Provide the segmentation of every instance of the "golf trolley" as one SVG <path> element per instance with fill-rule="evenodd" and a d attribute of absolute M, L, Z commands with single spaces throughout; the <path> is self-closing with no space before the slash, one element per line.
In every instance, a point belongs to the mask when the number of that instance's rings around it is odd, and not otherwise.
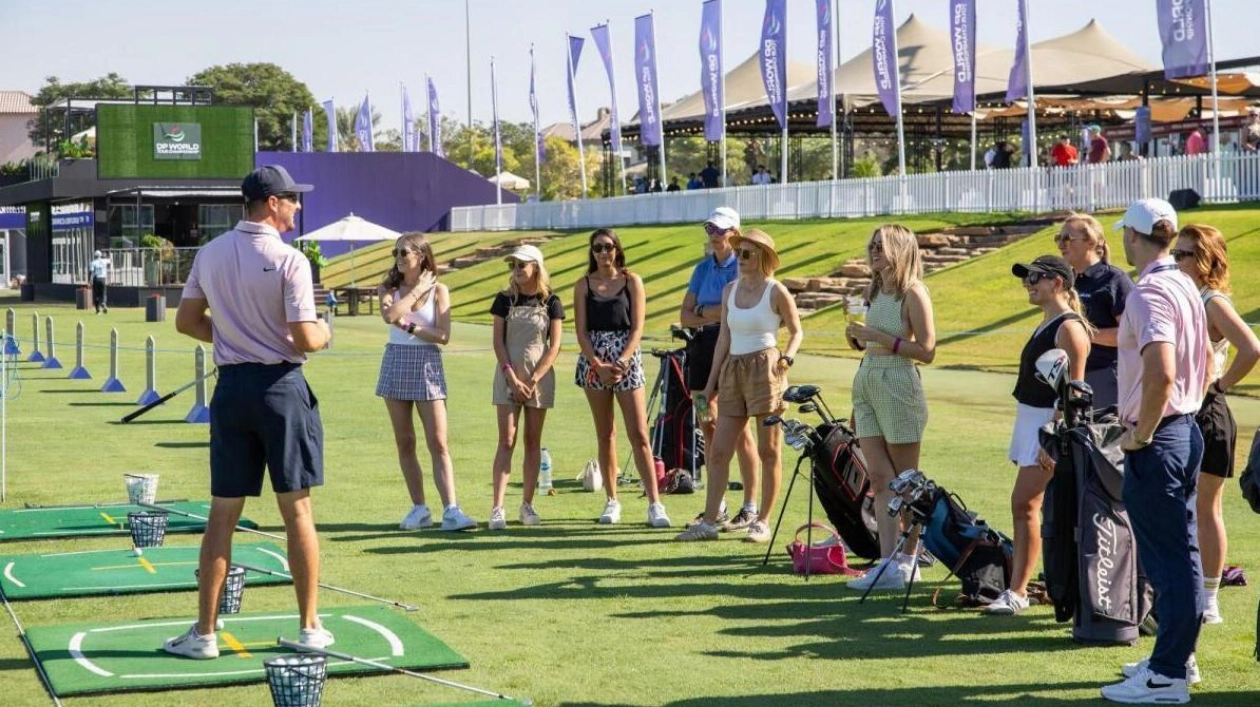
<path fill-rule="evenodd" d="M 662 461 L 667 473 L 675 469 L 682 469 L 689 472 L 693 487 L 699 487 L 702 480 L 702 466 L 704 462 L 704 437 L 696 419 L 691 392 L 687 383 L 687 355 L 685 347 L 676 349 L 653 348 L 649 353 L 660 361 L 660 368 L 652 387 L 647 406 L 649 413 L 655 412 L 651 426 L 651 449 L 653 457 Z M 692 330 L 673 324 L 670 329 L 671 336 L 686 343 L 692 339 Z M 623 474 L 618 483 L 630 483 L 629 479 Z M 628 456 L 623 469 L 630 467 L 630 460 Z"/>

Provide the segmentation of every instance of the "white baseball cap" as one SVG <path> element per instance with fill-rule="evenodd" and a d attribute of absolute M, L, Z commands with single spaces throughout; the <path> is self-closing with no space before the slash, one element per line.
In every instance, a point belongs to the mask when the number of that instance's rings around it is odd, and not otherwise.
<path fill-rule="evenodd" d="M 508 255 L 503 260 L 508 261 L 533 262 L 543 266 L 544 257 L 540 249 L 533 245 L 526 244 L 518 246 Z"/>
<path fill-rule="evenodd" d="M 94 257 L 99 258 L 103 256 L 102 251 L 98 250 L 97 250 L 95 251 L 94 252 Z"/>
<path fill-rule="evenodd" d="M 716 227 L 724 230 L 737 229 L 740 227 L 740 217 L 737 211 L 729 207 L 719 207 L 713 211 L 705 224 L 712 224 Z"/>
<path fill-rule="evenodd" d="M 1127 210 L 1121 220 L 1115 225 L 1114 230 L 1121 230 L 1125 227 L 1129 227 L 1142 234 L 1151 235 L 1155 224 L 1161 221 L 1170 221 L 1175 232 L 1178 228 L 1178 221 L 1176 212 L 1169 202 L 1156 198 L 1149 198 L 1134 202 Z"/>

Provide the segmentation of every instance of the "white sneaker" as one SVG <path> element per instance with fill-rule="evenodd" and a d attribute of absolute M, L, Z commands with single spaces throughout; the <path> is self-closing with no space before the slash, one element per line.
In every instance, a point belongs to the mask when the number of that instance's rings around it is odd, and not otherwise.
<path fill-rule="evenodd" d="M 1202 680 L 1196 657 L 1192 654 L 1186 664 L 1186 682 L 1189 686 L 1199 684 Z M 1123 665 L 1121 669 L 1122 675 L 1127 678 L 1132 677 L 1142 670 L 1148 670 L 1149 666 L 1149 658 L 1136 663 L 1128 663 Z"/>
<path fill-rule="evenodd" d="M 501 506 L 495 506 L 491 511 L 488 523 L 488 530 L 495 531 L 506 530 L 507 526 L 506 516 L 504 510 Z"/>
<path fill-rule="evenodd" d="M 617 499 L 608 500 L 601 514 L 598 519 L 598 523 L 603 524 L 616 524 L 620 522 L 621 516 L 621 505 Z"/>
<path fill-rule="evenodd" d="M 1218 602 L 1214 600 L 1208 602 L 1203 615 L 1203 619 L 1202 623 L 1206 625 L 1212 625 L 1225 623 L 1221 615 Z"/>
<path fill-rule="evenodd" d="M 444 511 L 442 519 L 441 528 L 444 531 L 460 531 L 476 528 L 476 522 L 468 516 L 457 506 L 452 506 Z"/>
<path fill-rule="evenodd" d="M 180 636 L 171 638 L 164 642 L 163 648 L 165 652 L 185 657 L 201 660 L 219 658 L 219 650 L 217 644 L 217 634 L 211 634 L 206 636 L 198 635 L 195 623 L 186 633 Z"/>
<path fill-rule="evenodd" d="M 1184 704 L 1190 701 L 1186 680 L 1171 678 L 1155 673 L 1145 667 L 1135 671 L 1133 675 L 1122 682 L 1101 688 L 1102 697 L 1111 701 L 1129 704 Z"/>
<path fill-rule="evenodd" d="M 869 588 L 876 590 L 903 590 L 912 577 L 916 582 L 920 579 L 917 564 L 913 563 L 904 563 L 896 560 L 884 559 L 875 567 L 870 570 L 862 577 L 849 581 L 846 585 L 851 589 L 863 591 Z M 883 566 L 888 568 L 880 573 Z"/>
<path fill-rule="evenodd" d="M 649 504 L 647 513 L 648 519 L 648 526 L 655 528 L 666 528 L 671 526 L 671 522 L 662 503 L 657 502 Z"/>
<path fill-rule="evenodd" d="M 426 504 L 419 504 L 414 506 L 403 519 L 400 524 L 401 530 L 416 530 L 430 527 L 434 524 L 431 512 Z"/>
<path fill-rule="evenodd" d="M 767 522 L 762 520 L 757 520 L 748 526 L 746 539 L 744 541 L 754 543 L 764 543 L 769 542 L 771 535 Z"/>
<path fill-rule="evenodd" d="M 302 646 L 321 650 L 333 645 L 335 643 L 335 639 L 332 633 L 321 626 L 311 629 L 300 629 L 298 643 Z"/>
<path fill-rule="evenodd" d="M 997 599 L 982 609 L 982 613 L 993 615 L 1012 615 L 1017 614 L 1027 609 L 1030 603 L 1026 595 L 1017 594 L 1013 590 L 1007 589 L 1002 592 Z"/>
<path fill-rule="evenodd" d="M 682 542 L 716 540 L 718 539 L 718 527 L 702 521 L 693 525 L 682 532 L 675 536 L 675 540 Z"/>
<path fill-rule="evenodd" d="M 541 525 L 541 518 L 530 503 L 522 503 L 520 507 L 519 514 L 520 523 L 524 526 L 537 526 Z"/>

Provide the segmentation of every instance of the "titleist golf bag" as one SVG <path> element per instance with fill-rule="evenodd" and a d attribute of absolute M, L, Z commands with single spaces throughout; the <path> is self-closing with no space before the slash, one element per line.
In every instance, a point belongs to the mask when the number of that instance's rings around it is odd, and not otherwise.
<path fill-rule="evenodd" d="M 873 494 L 866 467 L 853 430 L 840 420 L 819 425 L 818 434 L 823 441 L 810 449 L 815 492 L 826 514 L 850 552 L 867 559 L 878 560 L 881 554 L 878 537 Z"/>

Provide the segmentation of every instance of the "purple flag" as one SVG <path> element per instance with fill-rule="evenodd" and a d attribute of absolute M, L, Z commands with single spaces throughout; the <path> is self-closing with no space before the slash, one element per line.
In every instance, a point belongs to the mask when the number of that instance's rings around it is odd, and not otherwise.
<path fill-rule="evenodd" d="M 327 132 L 327 137 L 326 152 L 338 152 L 338 132 L 337 128 L 334 101 L 331 99 L 321 104 L 326 114 Z"/>
<path fill-rule="evenodd" d="M 617 103 L 617 95 L 614 74 L 614 66 L 608 24 L 595 26 L 591 29 L 592 37 L 596 47 L 600 54 L 607 72 L 611 94 L 610 131 L 611 146 L 614 154 L 620 155 L 622 151 L 621 133 Z"/>
<path fill-rule="evenodd" d="M 576 95 L 574 82 L 582 49 L 584 44 L 584 38 L 566 35 L 568 39 L 569 59 L 568 70 L 568 81 L 567 86 L 570 112 L 576 140 L 581 144 L 581 127 L 577 109 Z"/>
<path fill-rule="evenodd" d="M 635 18 L 635 33 L 636 81 L 638 92 L 641 143 L 646 146 L 658 146 L 662 144 L 663 131 L 657 110 L 658 83 L 655 56 L 654 24 L 652 15 L 648 14 Z"/>
<path fill-rule="evenodd" d="M 1156 0 L 1159 27 L 1163 50 L 1163 62 L 1166 78 L 1171 79 L 1204 76 L 1210 74 L 1206 25 L 1206 0 Z"/>
<path fill-rule="evenodd" d="M 1006 103 L 1010 104 L 1021 98 L 1027 97 L 1029 89 L 1028 82 L 1027 56 L 1025 50 L 1027 26 L 1027 0 L 1017 0 L 1018 13 L 1014 62 L 1010 71 L 1005 99 Z"/>
<path fill-rule="evenodd" d="M 950 10 L 951 18 L 951 42 L 954 64 L 954 89 L 952 110 L 955 114 L 964 115 L 972 113 L 975 108 L 975 82 L 976 12 L 975 0 L 951 0 Z"/>
<path fill-rule="evenodd" d="M 899 67 L 896 46 L 893 0 L 877 0 L 873 31 L 872 53 L 874 74 L 877 90 L 884 108 L 889 116 L 895 118 L 900 115 L 901 107 Z"/>
<path fill-rule="evenodd" d="M 832 27 L 831 0 L 816 0 L 817 34 L 817 66 L 818 108 L 817 127 L 826 127 L 832 124 L 834 117 L 834 100 L 832 94 Z"/>
<path fill-rule="evenodd" d="M 430 151 L 439 157 L 445 157 L 442 145 L 442 138 L 438 97 L 437 90 L 432 78 L 428 78 L 428 102 L 429 128 Z"/>
<path fill-rule="evenodd" d="M 408 91 L 404 85 L 403 90 L 403 143 L 402 148 L 403 152 L 415 152 L 419 151 L 419 137 L 416 123 L 414 119 Z"/>
<path fill-rule="evenodd" d="M 787 129 L 786 118 L 786 0 L 766 0 L 766 7 L 764 16 L 760 56 L 761 72 L 768 101 L 781 129 Z"/>
<path fill-rule="evenodd" d="M 536 92 L 535 67 L 533 46 L 531 44 L 530 55 L 530 79 L 529 100 L 532 114 L 535 136 L 536 158 L 538 165 L 545 163 L 545 149 L 543 137 L 539 128 L 539 123 L 538 104 Z"/>
<path fill-rule="evenodd" d="M 305 112 L 303 117 L 302 148 L 303 152 L 313 152 L 313 114 L 312 110 L 308 108 Z"/>
<path fill-rule="evenodd" d="M 701 84 L 705 107 L 705 123 L 704 127 L 705 139 L 712 142 L 720 141 L 723 134 L 724 106 L 724 70 L 722 56 L 721 0 L 708 0 L 702 4 L 702 16 L 699 46 L 701 62 Z"/>
<path fill-rule="evenodd" d="M 374 152 L 374 144 L 372 132 L 372 121 L 370 100 L 367 94 L 356 116 L 355 125 L 355 134 L 362 152 Z"/>

